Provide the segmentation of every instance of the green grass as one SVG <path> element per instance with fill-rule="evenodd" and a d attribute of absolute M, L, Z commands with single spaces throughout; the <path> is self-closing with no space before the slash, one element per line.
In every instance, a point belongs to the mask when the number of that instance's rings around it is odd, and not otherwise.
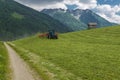
<path fill-rule="evenodd" d="M 24 16 L 18 13 L 14 12 L 13 14 L 12 12 L 12 17 L 16 18 L 14 19 L 19 19 L 20 20 L 24 19 Z"/>
<path fill-rule="evenodd" d="M 1 41 L 0 44 L 0 80 L 10 80 L 10 78 L 9 71 L 10 73 L 9 66 L 8 55 L 6 50 L 5 47 Z"/>
<path fill-rule="evenodd" d="M 47 75 L 46 73 L 51 73 L 52 78 L 50 79 L 49 77 L 49 80 L 119 80 L 120 78 L 120 33 L 120 26 L 117 26 L 113 27 L 105 28 L 89 30 L 86 31 L 76 32 L 64 34 L 59 35 L 59 39 L 58 40 L 54 40 L 42 39 L 38 38 L 38 36 L 34 36 L 29 38 L 23 39 L 16 41 L 12 42 L 15 44 L 16 48 L 23 50 L 25 52 L 24 54 L 20 53 L 24 58 L 26 60 L 33 66 L 40 75 L 42 73 L 38 71 L 40 70 L 44 70 L 42 71 Z"/>

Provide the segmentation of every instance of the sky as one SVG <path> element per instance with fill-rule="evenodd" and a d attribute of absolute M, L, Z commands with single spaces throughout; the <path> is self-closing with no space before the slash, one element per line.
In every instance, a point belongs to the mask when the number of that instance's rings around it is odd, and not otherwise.
<path fill-rule="evenodd" d="M 72 9 L 90 9 L 104 18 L 109 21 L 112 22 L 120 24 L 120 0 L 14 0 L 20 3 L 30 7 L 39 11 L 41 11 L 43 9 L 51 9 L 58 8 L 69 9 L 67 8 Z"/>

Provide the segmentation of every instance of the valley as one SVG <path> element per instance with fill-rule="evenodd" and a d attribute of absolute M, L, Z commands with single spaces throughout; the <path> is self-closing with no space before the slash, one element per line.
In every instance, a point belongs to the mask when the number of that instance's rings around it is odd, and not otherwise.
<path fill-rule="evenodd" d="M 105 1 L 89 0 L 88 1 L 82 0 L 75 0 L 77 1 L 71 0 L 31 0 L 0 0 L 0 80 L 120 80 L 120 22 L 120 6 L 114 2 L 114 6 L 109 3 L 113 3 L 113 1 L 103 0 Z"/>
<path fill-rule="evenodd" d="M 87 24 L 93 22 L 97 23 L 97 27 L 104 27 L 116 25 L 118 24 L 114 24 L 106 20 L 100 16 L 96 14 L 92 11 L 88 9 L 84 10 L 80 9 L 73 10 L 69 10 L 69 9 L 65 11 L 64 9 L 45 9 L 41 11 L 40 12 L 16 2 L 13 0 L 0 0 L 0 35 L 0 40 L 3 41 L 8 41 L 15 40 L 27 37 L 35 34 L 38 33 L 46 32 L 51 29 L 55 29 L 56 31 L 60 33 L 64 33 L 83 30 L 89 29 L 88 28 Z"/>

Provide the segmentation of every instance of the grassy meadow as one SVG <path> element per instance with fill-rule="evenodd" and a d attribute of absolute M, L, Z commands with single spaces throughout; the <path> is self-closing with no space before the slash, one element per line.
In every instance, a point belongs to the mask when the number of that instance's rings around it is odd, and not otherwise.
<path fill-rule="evenodd" d="M 24 39 L 18 40 L 11 43 L 14 44 L 14 47 L 19 53 L 36 71 L 36 72 L 40 74 L 43 79 L 44 80 L 119 80 L 120 78 L 120 26 L 113 26 L 115 27 L 110 27 L 97 29 L 87 30 L 79 32 L 75 32 L 63 34 L 60 34 L 58 40 L 51 40 L 39 38 L 38 37 L 37 35 Z"/>
<path fill-rule="evenodd" d="M 3 43 L 1 41 L 0 43 L 0 80 L 10 80 L 9 73 L 9 67 L 8 69 L 9 64 L 8 59 L 8 55 L 5 47 Z"/>

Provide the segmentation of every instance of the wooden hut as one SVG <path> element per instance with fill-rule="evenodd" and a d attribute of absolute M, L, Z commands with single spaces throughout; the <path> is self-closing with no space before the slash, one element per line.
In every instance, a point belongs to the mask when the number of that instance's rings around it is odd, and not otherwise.
<path fill-rule="evenodd" d="M 97 28 L 97 23 L 88 23 L 88 29 L 92 29 Z"/>

